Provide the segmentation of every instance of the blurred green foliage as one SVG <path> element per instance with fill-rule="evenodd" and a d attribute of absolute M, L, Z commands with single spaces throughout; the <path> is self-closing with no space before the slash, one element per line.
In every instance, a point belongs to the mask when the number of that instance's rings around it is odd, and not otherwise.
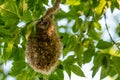
<path fill-rule="evenodd" d="M 92 59 L 93 57 L 93 64 L 94 64 L 91 70 L 93 71 L 92 77 L 96 76 L 95 75 L 98 71 L 101 66 L 101 79 L 109 75 L 111 77 L 117 74 L 118 74 L 118 78 L 115 80 L 119 80 L 120 74 L 119 65 L 120 67 L 120 55 L 119 57 L 120 51 L 112 46 L 116 45 L 111 41 L 105 41 L 101 38 L 102 30 L 102 26 L 97 22 L 101 19 L 107 8 L 111 8 L 112 13 L 115 8 L 120 8 L 120 6 L 118 2 L 118 0 L 63 0 L 61 4 L 65 4 L 69 5 L 70 12 L 64 12 L 61 8 L 55 15 L 55 22 L 56 22 L 62 19 L 67 18 L 68 22 L 68 24 L 73 20 L 75 21 L 74 25 L 70 28 L 69 25 L 61 26 L 57 27 L 58 34 L 62 37 L 63 49 L 62 53 L 63 59 L 59 61 L 59 64 L 55 70 L 52 74 L 48 76 L 37 73 L 31 69 L 25 60 L 25 49 L 27 36 L 34 30 L 34 21 L 38 20 L 45 12 L 46 10 L 43 4 L 48 5 L 48 0 L 0 0 L 0 80 L 5 80 L 8 74 L 9 75 L 16 77 L 17 80 L 42 80 L 46 78 L 49 80 L 63 80 L 64 78 L 64 72 L 65 70 L 68 74 L 70 78 L 71 76 L 71 72 L 72 72 L 77 75 L 83 77 L 85 77 L 84 72 L 81 68 L 82 64 L 89 63 Z M 6 74 L 4 72 L 2 65 L 6 63 L 8 61 L 13 61 L 11 70 Z M 116 28 L 116 32 L 120 37 L 120 25 Z M 60 32 L 59 29 L 64 27 L 65 31 L 66 32 Z M 19 26 L 17 25 L 21 23 L 22 22 L 26 25 Z M 85 20 L 79 17 L 81 16 L 83 15 L 85 16 Z M 71 50 L 74 54 L 68 56 Z M 89 18 L 92 17 L 91 21 Z M 51 1 L 54 2 L 54 0 Z M 114 54 L 117 53 L 116 55 Z M 68 57 L 66 58 L 67 55 Z"/>

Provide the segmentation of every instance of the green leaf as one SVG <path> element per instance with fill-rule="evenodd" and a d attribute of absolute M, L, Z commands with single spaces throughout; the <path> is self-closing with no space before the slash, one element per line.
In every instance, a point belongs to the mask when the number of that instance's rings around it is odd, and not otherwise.
<path fill-rule="evenodd" d="M 6 48 L 6 52 L 8 52 L 8 53 L 12 51 L 13 46 L 14 42 L 12 41 L 10 41 L 7 46 Z"/>
<path fill-rule="evenodd" d="M 0 25 L 5 25 L 5 23 L 1 18 L 0 21 Z"/>
<path fill-rule="evenodd" d="M 101 25 L 97 22 L 93 22 L 94 27 L 99 30 L 101 30 Z"/>
<path fill-rule="evenodd" d="M 66 14 L 66 17 L 71 20 L 76 19 L 74 20 L 78 19 L 79 15 L 78 17 L 78 12 L 77 7 L 70 7 L 71 10 Z"/>
<path fill-rule="evenodd" d="M 66 65 L 65 68 L 65 70 L 71 79 L 71 66 L 70 65 Z"/>
<path fill-rule="evenodd" d="M 29 22 L 33 19 L 32 18 L 30 11 L 26 10 L 25 9 L 22 19 L 23 17 L 23 21 L 28 22 Z"/>
<path fill-rule="evenodd" d="M 75 6 L 80 5 L 80 1 L 78 0 L 66 0 L 66 4 L 73 5 Z"/>
<path fill-rule="evenodd" d="M 10 31 L 1 27 L 0 28 L 0 37 L 5 37 L 3 38 L 10 37 L 11 37 Z"/>
<path fill-rule="evenodd" d="M 120 57 L 120 50 L 118 49 L 119 48 L 114 45 L 110 48 L 109 53 L 109 54 L 113 56 Z"/>
<path fill-rule="evenodd" d="M 103 59 L 104 55 L 99 53 L 98 51 L 94 57 L 93 65 L 94 63 L 94 65 L 91 70 L 93 71 L 92 76 L 93 78 L 95 76 L 102 64 Z"/>
<path fill-rule="evenodd" d="M 56 72 L 60 79 L 63 80 L 64 80 L 64 74 L 62 69 L 57 69 Z"/>
<path fill-rule="evenodd" d="M 64 45 L 63 56 L 66 56 L 68 52 L 73 51 L 76 45 L 78 39 L 79 38 L 74 35 L 66 34 L 63 36 L 63 40 L 62 38 Z"/>
<path fill-rule="evenodd" d="M 107 71 L 108 75 L 113 76 L 117 73 L 116 72 L 114 66 L 110 64 L 108 69 L 108 73 Z"/>
<path fill-rule="evenodd" d="M 82 23 L 82 19 L 77 19 L 74 26 L 72 28 L 73 32 L 78 32 L 80 28 Z"/>
<path fill-rule="evenodd" d="M 12 53 L 12 50 L 14 43 L 13 41 L 9 41 L 8 43 L 5 43 L 3 51 L 3 56 L 2 56 L 5 62 L 9 59 Z"/>
<path fill-rule="evenodd" d="M 58 75 L 54 74 L 52 74 L 51 76 L 50 74 L 49 80 L 61 80 Z"/>
<path fill-rule="evenodd" d="M 110 7 L 111 8 L 111 12 L 113 12 L 115 8 L 118 8 L 119 10 L 119 5 L 118 1 L 120 0 L 112 0 L 111 3 L 112 3 Z"/>
<path fill-rule="evenodd" d="M 4 20 L 6 23 L 6 25 L 11 27 L 12 25 L 12 27 L 17 25 L 19 21 L 19 17 L 15 14 L 11 12 L 3 10 L 2 14 L 3 13 L 3 15 L 2 15 Z"/>
<path fill-rule="evenodd" d="M 26 64 L 24 61 L 14 61 L 13 64 L 13 68 L 12 66 L 11 73 L 10 74 L 14 76 L 15 76 L 21 73 L 24 68 L 25 68 Z"/>
<path fill-rule="evenodd" d="M 106 68 L 102 67 L 101 72 L 100 80 L 101 80 L 107 76 L 108 75 L 107 71 L 108 73 L 108 68 Z"/>
<path fill-rule="evenodd" d="M 72 72 L 79 76 L 85 77 L 84 73 L 83 72 L 80 67 L 76 65 L 72 65 L 71 68 Z"/>
<path fill-rule="evenodd" d="M 29 0 L 27 1 L 28 5 L 28 9 L 32 11 L 34 10 L 35 4 L 36 1 L 33 0 Z"/>
<path fill-rule="evenodd" d="M 24 61 L 25 59 L 25 53 L 24 55 L 25 51 L 23 48 L 19 48 L 18 46 L 14 46 L 12 52 L 12 54 L 13 60 L 17 61 L 21 60 L 19 61 Z"/>
<path fill-rule="evenodd" d="M 16 15 L 18 15 L 17 11 L 18 13 L 18 6 L 17 8 L 16 4 L 14 0 L 7 0 L 3 7 L 0 8 L 3 9 L 5 11 L 12 13 Z"/>
<path fill-rule="evenodd" d="M 109 61 L 105 55 L 102 60 L 102 64 L 104 68 L 107 68 L 108 66 L 108 62 L 109 64 L 108 60 Z"/>
<path fill-rule="evenodd" d="M 47 4 L 48 2 L 48 0 L 43 0 L 43 3 Z M 53 0 L 52 1 L 53 3 Z"/>
<path fill-rule="evenodd" d="M 0 5 L 4 3 L 5 0 L 0 0 Z"/>
<path fill-rule="evenodd" d="M 89 49 L 85 51 L 83 55 L 84 55 L 83 62 L 83 63 L 87 63 L 91 61 L 92 58 L 94 53 L 95 53 L 94 49 Z"/>
<path fill-rule="evenodd" d="M 78 43 L 78 45 L 77 43 L 74 49 L 75 53 L 75 54 L 77 57 L 76 61 L 77 59 L 77 64 L 78 62 L 80 66 L 82 62 L 83 52 L 83 47 L 82 43 Z"/>
<path fill-rule="evenodd" d="M 119 69 L 120 65 L 120 57 L 114 57 L 112 58 L 114 69 L 115 67 L 116 74 L 117 72 L 120 76 L 120 67 Z"/>
<path fill-rule="evenodd" d="M 120 76 L 118 74 L 118 78 L 117 76 L 116 80 L 120 80 Z"/>
<path fill-rule="evenodd" d="M 112 47 L 113 44 L 110 42 L 105 41 L 101 40 L 99 40 L 98 44 L 96 46 L 97 48 L 102 49 L 106 49 Z"/>
<path fill-rule="evenodd" d="M 93 71 L 92 74 L 92 78 L 95 76 L 98 71 L 100 67 L 96 66 L 93 66 L 91 70 Z"/>
<path fill-rule="evenodd" d="M 39 0 L 35 1 L 33 0 L 29 0 L 27 1 L 28 5 L 28 8 L 32 14 L 32 20 L 36 20 L 40 18 L 38 17 L 42 16 L 40 15 L 44 13 L 45 9 L 45 7 L 43 7 L 43 3 L 48 3 L 48 0 L 42 0 L 44 1 Z"/>
<path fill-rule="evenodd" d="M 67 59 L 63 61 L 64 64 L 69 66 L 70 65 L 74 64 L 76 61 L 75 55 L 70 55 Z"/>
<path fill-rule="evenodd" d="M 96 40 L 99 40 L 100 38 L 101 33 L 96 31 L 94 27 L 91 26 L 89 29 L 88 33 L 89 37 L 90 37 Z"/>
<path fill-rule="evenodd" d="M 87 63 L 91 61 L 92 58 L 95 53 L 95 48 L 94 44 L 93 39 L 89 38 L 85 38 L 82 43 L 83 43 L 83 49 L 86 48 L 86 50 L 84 50 L 83 55 L 83 63 Z"/>
<path fill-rule="evenodd" d="M 106 56 L 105 54 L 102 60 L 102 64 L 101 75 L 101 79 L 104 78 L 109 74 L 110 74 L 110 71 L 113 71 L 112 68 L 110 70 L 110 55 L 106 54 Z"/>
<path fill-rule="evenodd" d="M 39 79 L 35 79 L 41 74 L 37 75 L 36 76 L 36 72 L 31 68 L 28 68 L 23 70 L 22 69 L 21 73 L 16 76 L 16 80 L 37 80 Z"/>
<path fill-rule="evenodd" d="M 96 11 L 97 15 L 100 15 L 102 13 L 103 9 L 106 4 L 106 0 L 100 0 L 100 2 L 98 6 L 96 7 Z"/>
<path fill-rule="evenodd" d="M 116 32 L 120 38 L 120 24 L 119 24 L 116 29 Z"/>
<path fill-rule="evenodd" d="M 25 35 L 26 39 L 28 39 L 29 36 L 30 34 L 35 34 L 35 28 L 33 22 L 31 22 L 26 25 L 27 28 L 26 32 L 27 31 Z M 24 29 L 26 29 L 25 27 Z M 24 30 L 25 31 L 25 30 Z M 24 34 L 23 35 L 24 35 Z"/>
<path fill-rule="evenodd" d="M 97 5 L 98 7 L 99 1 L 97 0 L 93 0 L 93 2 L 92 6 L 95 8 Z"/>
<path fill-rule="evenodd" d="M 20 72 L 21 73 L 16 75 L 16 80 L 22 80 L 20 79 L 24 80 L 28 80 L 32 79 L 32 77 L 29 79 L 27 79 L 27 71 L 24 70 Z M 33 73 L 32 71 L 31 74 Z M 14 76 L 13 74 L 12 76 Z"/>

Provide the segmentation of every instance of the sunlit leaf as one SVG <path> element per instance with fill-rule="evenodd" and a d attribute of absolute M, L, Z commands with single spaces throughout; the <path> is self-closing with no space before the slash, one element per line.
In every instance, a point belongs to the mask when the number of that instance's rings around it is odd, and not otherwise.
<path fill-rule="evenodd" d="M 66 4 L 72 5 L 77 6 L 75 5 L 80 5 L 80 1 L 78 0 L 66 0 Z"/>
<path fill-rule="evenodd" d="M 11 52 L 13 47 L 14 42 L 12 41 L 11 40 L 8 44 L 7 49 L 6 47 L 6 52 Z"/>
<path fill-rule="evenodd" d="M 102 13 L 104 6 L 105 8 L 106 0 L 100 0 L 100 2 L 96 9 L 96 13 L 99 15 Z"/>
<path fill-rule="evenodd" d="M 117 0 L 117 1 L 120 6 L 120 0 Z"/>
<path fill-rule="evenodd" d="M 27 27 L 26 25 L 27 29 L 27 34 L 26 32 L 25 36 L 27 40 L 28 38 L 31 33 L 34 34 L 35 32 L 35 28 L 33 23 L 28 23 Z"/>
<path fill-rule="evenodd" d="M 113 56 L 120 57 L 120 51 L 116 45 L 114 45 L 110 48 L 109 53 L 109 54 Z"/>
<path fill-rule="evenodd" d="M 94 25 L 96 29 L 101 30 L 101 27 L 99 23 L 97 22 L 93 22 L 93 26 Z"/>
<path fill-rule="evenodd" d="M 3 54 L 3 58 L 5 62 L 10 58 L 12 51 L 12 50 L 14 43 L 13 41 L 9 41 L 8 43 L 5 43 L 5 48 Z"/>

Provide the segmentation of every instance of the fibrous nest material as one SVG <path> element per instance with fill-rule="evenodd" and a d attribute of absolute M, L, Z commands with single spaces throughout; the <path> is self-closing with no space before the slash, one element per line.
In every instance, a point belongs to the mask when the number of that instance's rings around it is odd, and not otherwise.
<path fill-rule="evenodd" d="M 36 27 L 36 32 L 35 34 L 31 34 L 28 38 L 27 44 L 26 47 L 26 55 L 29 65 L 37 72 L 39 72 L 43 74 L 50 74 L 55 68 L 57 66 L 58 60 L 60 56 L 61 52 L 61 48 L 62 48 L 60 39 L 56 32 L 56 30 L 54 22 L 52 18 L 53 15 L 52 14 L 48 16 L 46 16 L 48 17 L 44 16 L 40 19 L 41 20 L 37 22 Z"/>

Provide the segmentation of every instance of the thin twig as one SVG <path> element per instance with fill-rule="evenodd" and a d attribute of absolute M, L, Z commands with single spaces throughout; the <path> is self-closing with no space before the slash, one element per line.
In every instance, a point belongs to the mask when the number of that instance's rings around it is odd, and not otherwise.
<path fill-rule="evenodd" d="M 109 30 L 108 27 L 106 20 L 106 16 L 104 12 L 105 25 L 107 31 L 110 38 L 114 45 L 116 45 L 117 48 L 120 49 L 116 42 L 113 40 L 112 35 L 111 35 Z"/>

